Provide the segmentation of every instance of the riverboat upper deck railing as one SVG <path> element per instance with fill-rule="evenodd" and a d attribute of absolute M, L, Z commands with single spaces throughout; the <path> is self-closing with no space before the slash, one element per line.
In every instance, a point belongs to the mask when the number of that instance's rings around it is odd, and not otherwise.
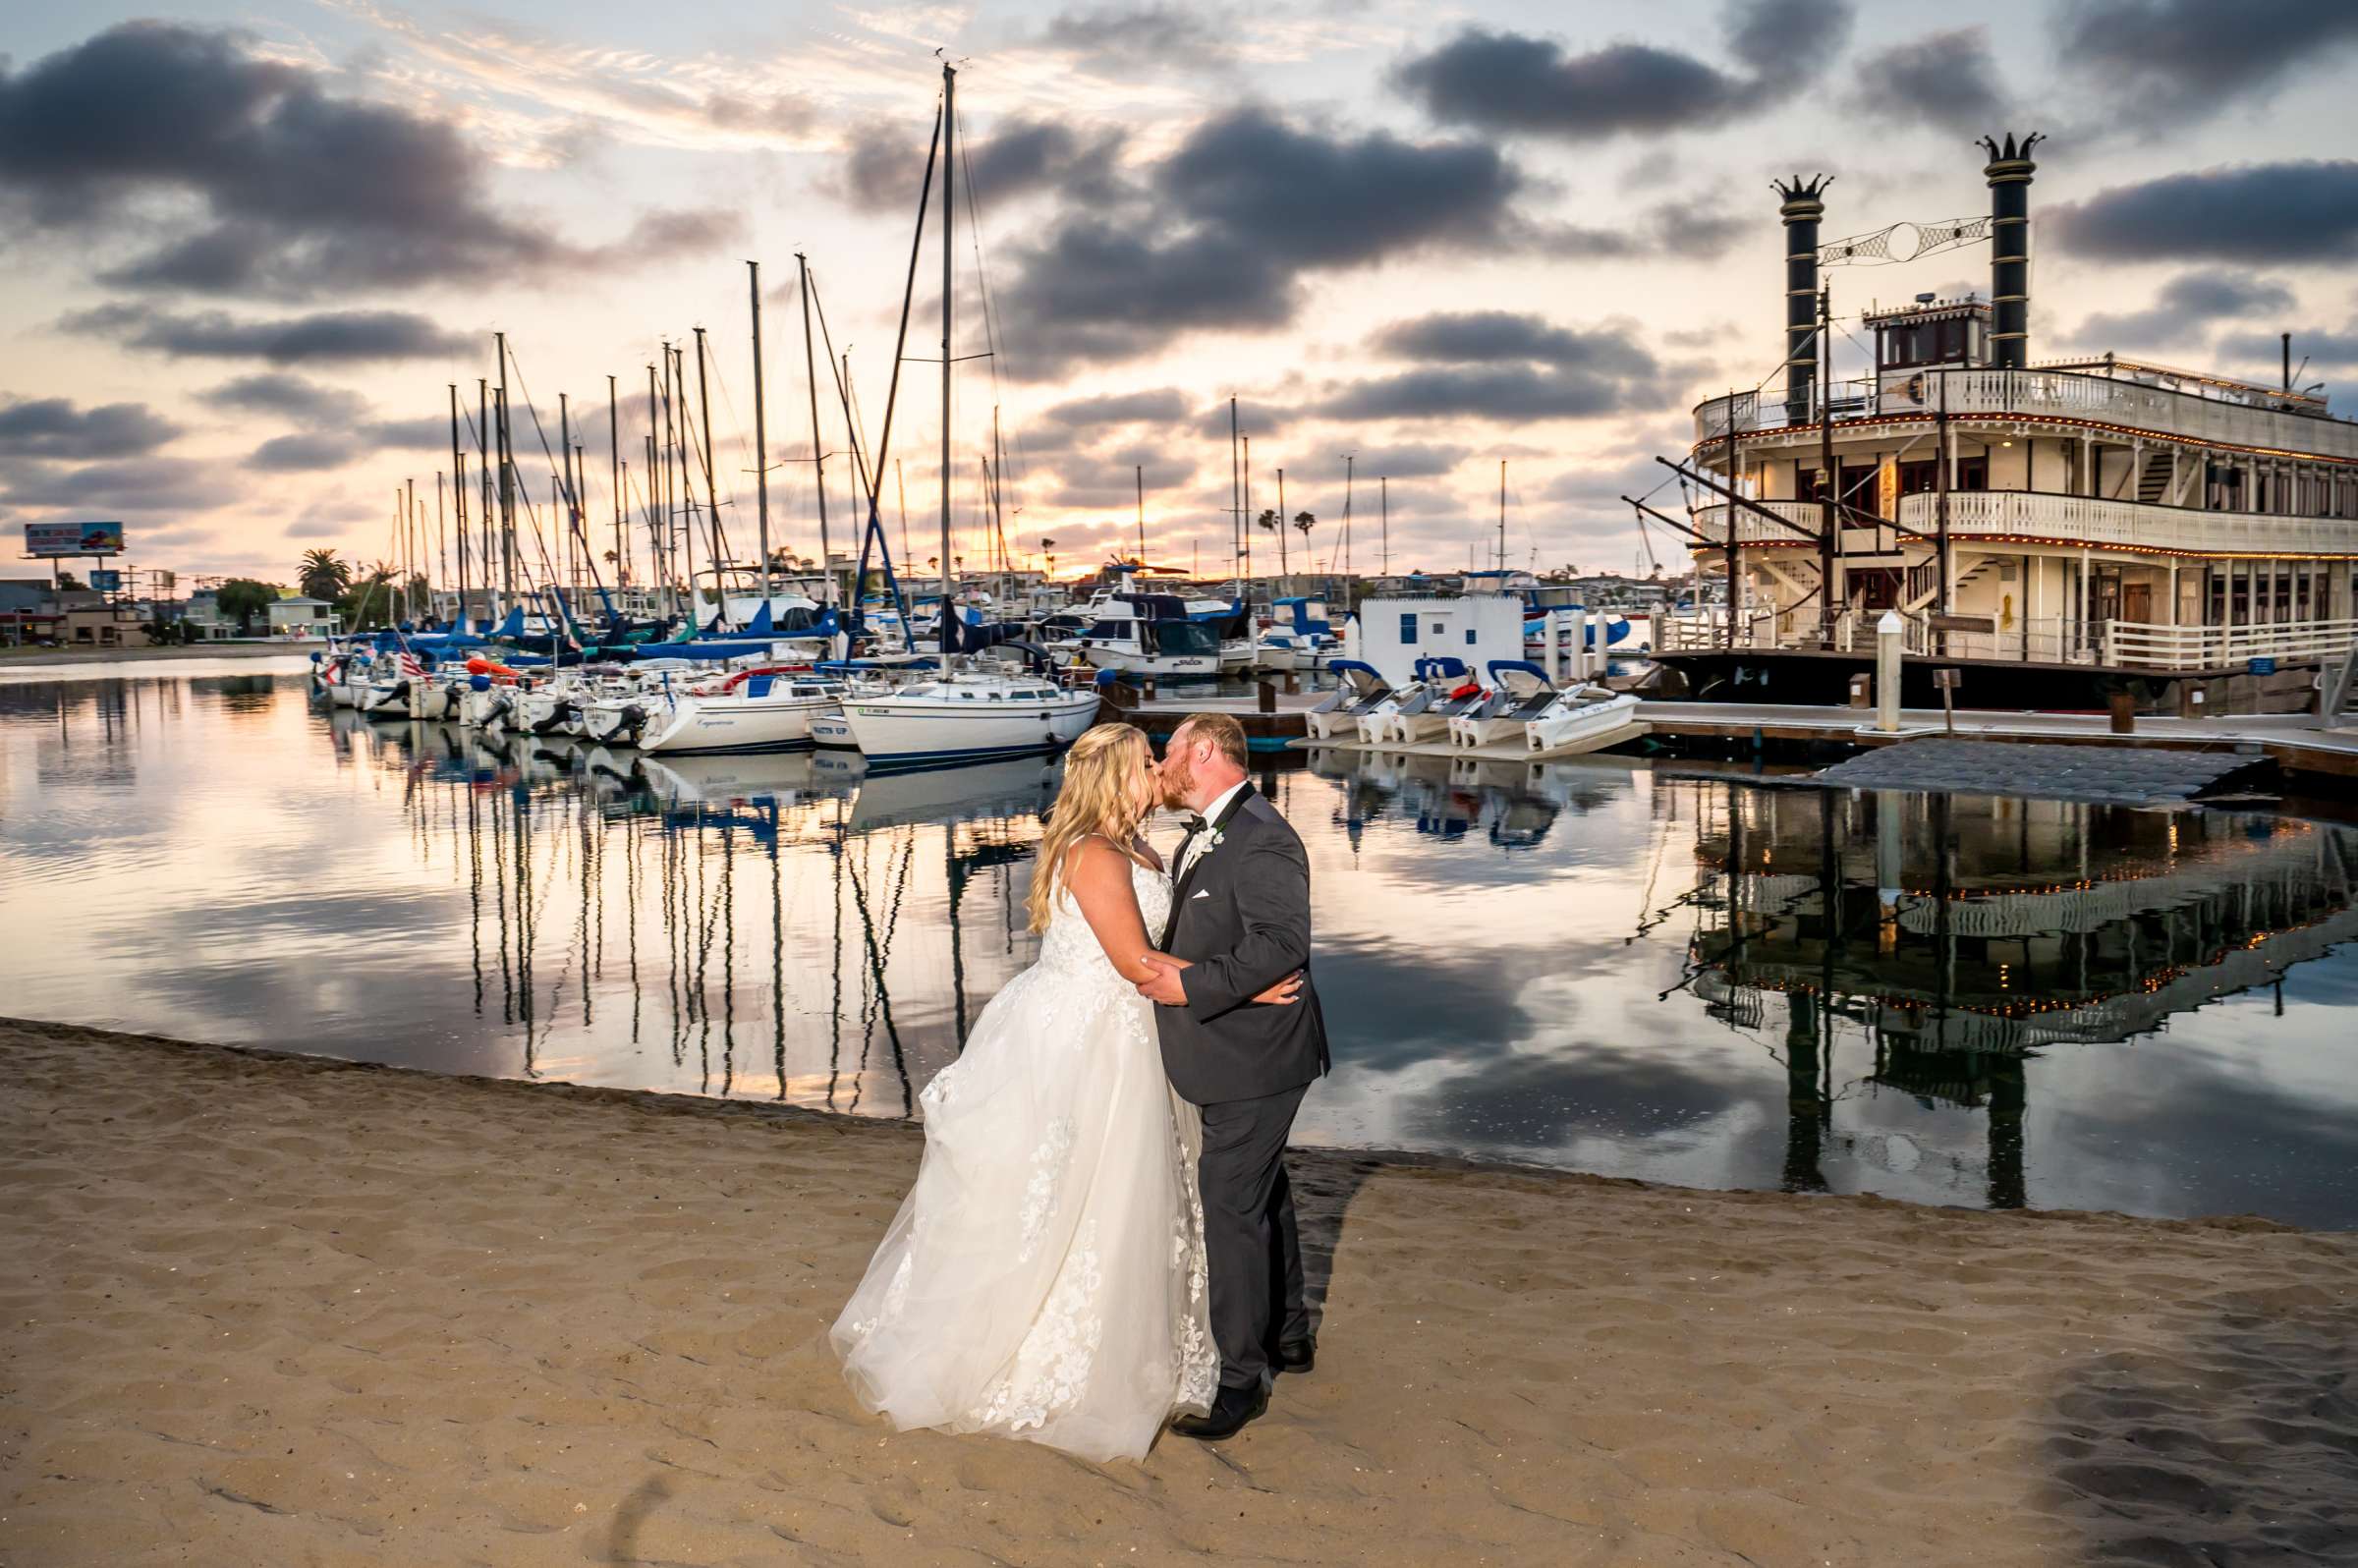
<path fill-rule="evenodd" d="M 2110 498 L 2023 491 L 1954 491 L 1948 496 L 1948 526 L 1951 537 L 2009 539 L 2118 550 L 2253 555 L 2358 555 L 2358 518 L 2317 518 L 2208 510 Z M 1748 509 L 1736 515 L 1737 542 L 1741 545 L 1791 545 L 1815 548 L 1802 534 L 1818 532 L 1823 510 L 1817 502 L 1769 501 L 1758 505 L 1794 525 L 1785 529 Z M 1897 522 L 1910 532 L 1927 536 L 1937 532 L 1938 500 L 1933 493 L 1919 493 L 1899 498 Z M 1725 544 L 1728 507 L 1721 503 L 1697 509 L 1694 528 L 1712 545 Z M 1844 548 L 1854 553 L 1874 530 L 1846 529 Z M 1881 546 L 1908 548 L 1903 536 Z"/>
<path fill-rule="evenodd" d="M 1929 416 L 1941 409 L 1945 382 L 1947 414 L 1956 419 L 2053 419 L 2113 427 L 2126 436 L 2141 432 L 2267 453 L 2358 461 L 2358 421 L 2272 409 L 2113 376 L 2067 370 L 1972 368 L 1923 370 L 1833 382 L 1806 408 L 1794 408 L 1776 388 L 1707 399 L 1693 411 L 1698 445 L 1726 438 L 1731 420 L 1738 435 L 1815 424 L 1825 411 L 1838 422 Z"/>

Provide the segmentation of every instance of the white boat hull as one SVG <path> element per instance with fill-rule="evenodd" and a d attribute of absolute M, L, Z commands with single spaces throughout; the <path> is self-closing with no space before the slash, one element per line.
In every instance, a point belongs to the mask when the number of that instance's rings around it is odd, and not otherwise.
<path fill-rule="evenodd" d="M 1099 703 L 1095 692 L 1060 697 L 1053 701 L 948 703 L 933 701 L 901 701 L 888 698 L 844 700 L 843 714 L 863 754 L 872 762 L 974 759 L 1056 750 L 1070 745 L 1095 722 Z"/>
<path fill-rule="evenodd" d="M 1640 703 L 1635 696 L 1621 693 L 1610 700 L 1586 704 L 1568 714 L 1543 717 L 1526 725 L 1526 741 L 1528 752 L 1541 753 L 1595 738 L 1630 724 Z"/>
<path fill-rule="evenodd" d="M 669 707 L 653 704 L 638 746 L 643 753 L 718 753 L 775 751 L 811 745 L 813 719 L 834 713 L 837 704 L 832 699 L 807 698 L 779 700 L 675 697 Z"/>

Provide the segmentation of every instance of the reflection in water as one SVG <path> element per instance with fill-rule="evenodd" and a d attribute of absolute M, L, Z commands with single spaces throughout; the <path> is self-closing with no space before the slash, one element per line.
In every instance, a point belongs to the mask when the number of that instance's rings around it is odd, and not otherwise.
<path fill-rule="evenodd" d="M 2180 1213 L 2254 1210 L 2312 1224 L 2358 1225 L 2358 985 L 2350 831 L 2275 817 L 1739 785 L 1608 759 L 1539 765 L 1377 755 L 1283 766 L 1260 778 L 1308 842 L 1318 901 L 1319 980 L 1339 1061 L 1299 1124 L 1308 1140 L 1508 1158 L 1699 1185 L 1882 1194 L 1921 1201 Z M 238 676 L 0 684 L 0 915 L 12 934 L 12 1012 L 466 1072 L 765 1098 L 861 1114 L 912 1115 L 922 1087 L 962 1049 L 978 1008 L 1034 956 L 1021 906 L 1056 766 L 1036 760 L 881 777 L 843 755 L 668 758 L 313 710 L 298 677 Z"/>

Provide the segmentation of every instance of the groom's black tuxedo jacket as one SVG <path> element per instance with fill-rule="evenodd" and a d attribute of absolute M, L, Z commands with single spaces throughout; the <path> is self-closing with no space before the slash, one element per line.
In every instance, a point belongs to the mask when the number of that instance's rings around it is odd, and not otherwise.
<path fill-rule="evenodd" d="M 1154 1008 L 1161 1051 L 1169 1080 L 1183 1098 L 1201 1105 L 1269 1096 L 1311 1083 L 1328 1068 L 1326 1037 L 1317 992 L 1308 973 L 1312 931 L 1307 855 L 1295 831 L 1269 803 L 1246 784 L 1207 831 L 1213 839 L 1180 874 L 1161 948 L 1191 963 L 1181 976 L 1188 1005 Z M 1248 999 L 1299 969 L 1305 981 L 1291 1006 L 1255 1004 Z"/>

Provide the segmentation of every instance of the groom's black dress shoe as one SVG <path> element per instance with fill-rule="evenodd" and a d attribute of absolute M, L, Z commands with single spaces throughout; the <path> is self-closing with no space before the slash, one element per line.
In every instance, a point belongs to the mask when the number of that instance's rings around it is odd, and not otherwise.
<path fill-rule="evenodd" d="M 1174 1418 L 1170 1429 L 1179 1434 L 1207 1441 L 1218 1441 L 1231 1436 L 1266 1411 L 1266 1393 L 1260 1388 L 1234 1388 L 1223 1386 L 1218 1391 L 1208 1413 L 1203 1416 L 1187 1415 Z"/>
<path fill-rule="evenodd" d="M 1284 1342 L 1278 1346 L 1275 1359 L 1276 1366 L 1282 1372 L 1307 1373 L 1314 1370 L 1316 1362 L 1316 1339 Z"/>

